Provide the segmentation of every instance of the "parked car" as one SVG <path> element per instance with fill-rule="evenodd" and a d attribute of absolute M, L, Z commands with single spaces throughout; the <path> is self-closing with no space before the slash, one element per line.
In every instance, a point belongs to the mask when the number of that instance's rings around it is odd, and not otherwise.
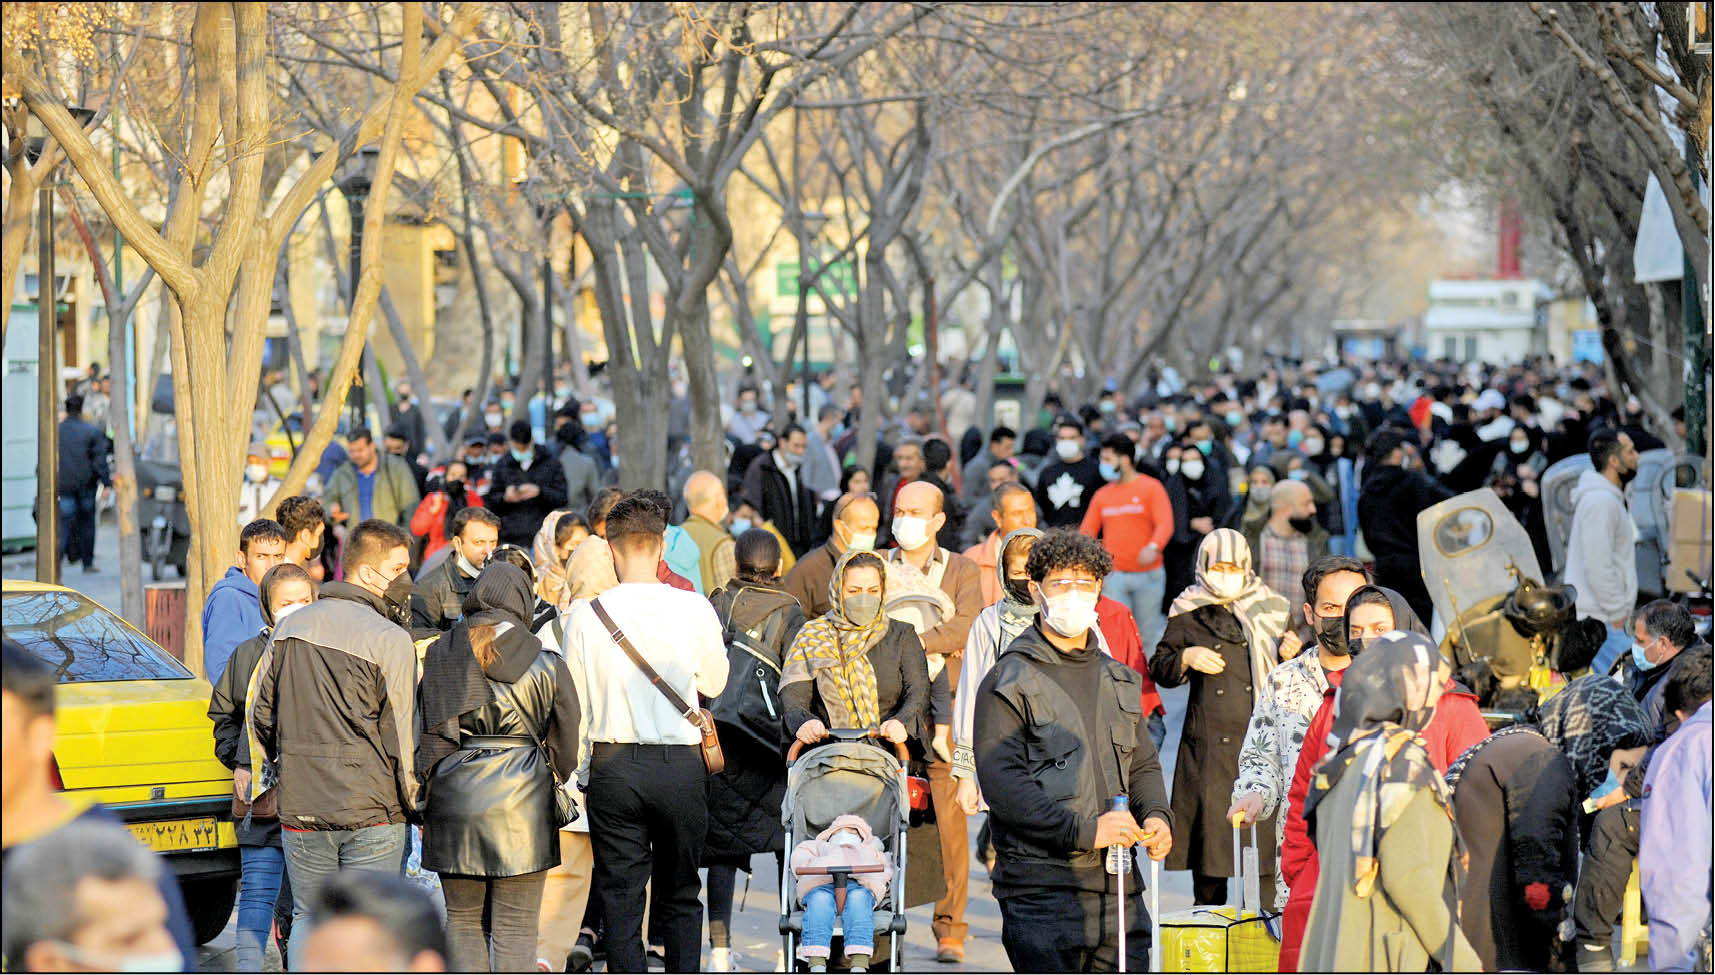
<path fill-rule="evenodd" d="M 161 853 L 179 878 L 198 944 L 212 940 L 230 921 L 238 891 L 240 857 L 231 816 L 232 775 L 214 756 L 211 720 L 207 715 L 212 688 L 149 638 L 87 596 L 67 588 L 34 582 L 0 581 L 0 624 L 6 636 L 57 671 L 55 763 L 65 796 L 77 806 L 98 801 L 123 821 L 142 843 Z"/>

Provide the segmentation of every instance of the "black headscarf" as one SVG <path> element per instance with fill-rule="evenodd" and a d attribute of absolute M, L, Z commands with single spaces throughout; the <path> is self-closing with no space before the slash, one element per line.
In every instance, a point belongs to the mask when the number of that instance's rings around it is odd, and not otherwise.
<path fill-rule="evenodd" d="M 416 762 L 419 778 L 427 778 L 437 761 L 458 749 L 460 717 L 495 700 L 489 679 L 512 682 L 522 675 L 541 651 L 541 642 L 528 630 L 535 601 L 528 576 L 519 568 L 503 561 L 491 561 L 482 571 L 463 601 L 464 617 L 427 649 L 418 696 L 425 733 L 419 737 Z M 486 669 L 479 664 L 469 638 L 472 626 L 508 624 L 495 639 L 496 660 Z"/>

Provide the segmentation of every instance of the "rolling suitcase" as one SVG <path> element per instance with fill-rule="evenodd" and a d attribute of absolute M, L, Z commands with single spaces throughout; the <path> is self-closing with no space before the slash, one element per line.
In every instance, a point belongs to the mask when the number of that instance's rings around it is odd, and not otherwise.
<path fill-rule="evenodd" d="M 1259 858 L 1255 824 L 1251 825 L 1249 843 L 1241 848 L 1240 828 L 1235 826 L 1233 835 L 1235 872 L 1239 881 L 1240 903 L 1236 906 L 1198 906 L 1160 918 L 1156 942 L 1162 972 L 1271 972 L 1277 970 L 1279 953 L 1278 914 L 1262 913 L 1258 872 Z"/>

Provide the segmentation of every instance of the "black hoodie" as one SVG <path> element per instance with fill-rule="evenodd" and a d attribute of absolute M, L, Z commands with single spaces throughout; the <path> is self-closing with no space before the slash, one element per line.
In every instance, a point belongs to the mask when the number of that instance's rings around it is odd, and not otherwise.
<path fill-rule="evenodd" d="M 1087 637 L 1087 650 L 1063 653 L 1047 641 L 1039 622 L 1021 633 L 1001 655 L 977 691 L 973 737 L 977 774 L 990 810 L 997 861 L 991 879 L 997 894 L 1048 887 L 1108 892 L 1114 879 L 1104 869 L 1102 851 L 1092 850 L 1098 817 L 1109 809 L 1113 794 L 1128 794 L 1131 812 L 1139 823 L 1152 816 L 1173 823 L 1158 756 L 1140 705 L 1141 681 L 1136 672 L 1101 653 L 1093 631 Z"/>

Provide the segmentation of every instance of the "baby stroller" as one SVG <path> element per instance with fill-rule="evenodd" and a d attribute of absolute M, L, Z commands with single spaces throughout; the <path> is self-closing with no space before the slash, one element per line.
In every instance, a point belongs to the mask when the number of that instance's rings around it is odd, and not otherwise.
<path fill-rule="evenodd" d="M 887 743 L 872 732 L 860 729 L 829 729 L 829 739 L 805 752 L 803 743 L 794 741 L 787 755 L 787 782 L 782 812 L 787 854 L 805 837 L 814 837 L 841 815 L 852 814 L 864 819 L 891 859 L 894 881 L 886 898 L 875 906 L 875 959 L 879 961 L 887 941 L 888 971 L 898 971 L 900 937 L 906 932 L 906 919 L 900 906 L 907 861 L 906 831 L 910 812 L 906 771 L 908 755 L 904 745 Z M 802 970 L 794 955 L 802 929 L 803 908 L 797 902 L 795 881 L 789 859 L 781 879 L 780 927 L 789 970 Z M 848 870 L 806 867 L 803 871 L 832 873 L 835 890 L 844 891 Z M 842 954 L 838 949 L 830 957 L 830 966 Z"/>

